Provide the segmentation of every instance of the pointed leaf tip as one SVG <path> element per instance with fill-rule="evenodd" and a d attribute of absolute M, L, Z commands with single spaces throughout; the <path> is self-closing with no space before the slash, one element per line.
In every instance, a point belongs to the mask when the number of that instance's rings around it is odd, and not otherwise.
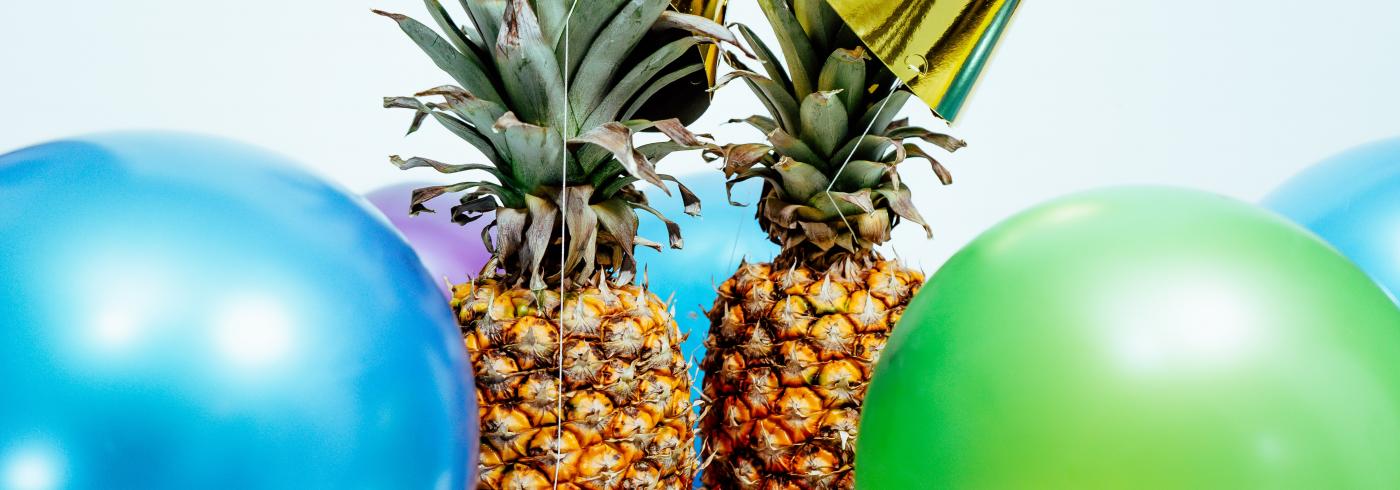
<path fill-rule="evenodd" d="M 388 12 L 381 10 L 375 9 L 371 9 L 372 13 L 382 16 L 387 17 L 396 21 L 396 22 L 406 20 L 407 16 L 400 14 Z"/>

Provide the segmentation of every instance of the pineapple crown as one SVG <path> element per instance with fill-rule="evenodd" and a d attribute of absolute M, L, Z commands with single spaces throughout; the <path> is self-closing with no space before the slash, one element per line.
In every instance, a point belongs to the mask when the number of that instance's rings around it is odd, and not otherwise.
<path fill-rule="evenodd" d="M 872 248 L 890 239 L 890 231 L 902 218 L 921 224 L 930 238 L 932 230 L 912 204 L 910 188 L 902 182 L 896 166 L 913 157 L 929 161 L 942 184 L 951 184 L 950 173 L 916 142 L 925 142 L 952 152 L 966 145 L 962 140 L 909 125 L 907 119 L 894 120 L 912 93 L 900 89 L 895 75 L 868 54 L 861 41 L 824 0 L 758 0 L 775 32 L 787 66 L 745 25 L 736 26 L 762 65 L 763 74 L 753 70 L 735 56 L 724 57 L 734 70 L 719 81 L 719 85 L 742 79 L 764 104 L 770 116 L 755 116 L 731 122 L 745 122 L 767 135 L 765 143 L 734 144 L 705 151 L 709 157 L 723 161 L 728 186 L 757 177 L 766 180 L 757 210 L 757 219 L 773 241 L 783 246 L 777 263 L 853 269 L 852 258 L 867 260 L 875 256 Z"/>
<path fill-rule="evenodd" d="M 451 209 L 451 220 L 465 225 L 494 210 L 493 220 L 481 236 L 494 258 L 482 274 L 494 275 L 498 266 L 509 281 L 538 289 L 561 283 L 592 284 L 594 274 L 627 283 L 635 274 L 634 245 L 662 247 L 637 235 L 639 210 L 665 222 L 672 248 L 682 247 L 679 227 L 649 205 L 634 183 L 644 181 L 670 194 L 663 181 L 674 182 L 688 214 L 699 215 L 700 203 L 693 193 L 673 177 L 656 172 L 654 162 L 674 152 L 708 147 L 677 118 L 635 119 L 640 112 L 665 112 L 666 104 L 649 104 L 659 91 L 697 74 L 704 80 L 703 63 L 682 59 L 702 44 L 739 43 L 725 27 L 704 18 L 668 10 L 667 0 L 462 0 L 470 24 L 458 25 L 438 0 L 424 0 L 442 35 L 410 17 L 375 10 L 394 21 L 455 82 L 407 97 L 386 97 L 384 107 L 415 110 L 409 133 L 416 131 L 429 116 L 482 153 L 488 163 L 450 164 L 424 158 L 389 157 L 401 169 L 428 167 L 443 173 L 478 171 L 491 178 L 416 189 L 411 198 L 411 213 L 432 212 L 424 203 L 446 193 L 462 193 L 460 203 Z M 665 141 L 634 146 L 633 134 L 647 129 L 667 136 Z M 664 42 L 648 42 L 652 32 L 669 32 Z"/>

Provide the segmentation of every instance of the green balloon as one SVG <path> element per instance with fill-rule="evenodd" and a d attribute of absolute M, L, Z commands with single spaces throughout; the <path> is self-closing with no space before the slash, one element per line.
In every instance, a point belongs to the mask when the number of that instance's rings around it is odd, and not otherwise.
<path fill-rule="evenodd" d="M 1263 210 L 1230 199 L 1194 191 L 1154 188 L 1126 188 L 1085 193 L 1054 201 L 1010 219 L 976 239 L 941 268 L 907 309 L 879 362 L 866 399 L 857 443 L 856 484 L 861 489 L 946 488 L 1203 488 L 1400 488 L 1400 310 L 1363 272 L 1311 234 Z"/>

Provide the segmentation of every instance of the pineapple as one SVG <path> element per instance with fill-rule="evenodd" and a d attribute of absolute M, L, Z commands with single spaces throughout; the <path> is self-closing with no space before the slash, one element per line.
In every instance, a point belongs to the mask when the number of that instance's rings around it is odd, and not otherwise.
<path fill-rule="evenodd" d="M 487 163 L 450 164 L 424 158 L 389 157 L 400 168 L 430 167 L 442 173 L 479 172 L 492 178 L 414 190 L 411 212 L 431 211 L 423 203 L 445 193 L 463 193 L 450 218 L 463 224 L 495 212 L 482 238 L 494 256 L 479 278 L 454 287 L 453 307 L 476 375 L 481 435 L 480 487 L 491 489 L 564 488 L 689 488 L 696 468 L 689 376 L 679 348 L 681 338 L 669 307 L 643 285 L 635 284 L 634 245 L 662 246 L 636 235 L 640 210 L 666 222 L 671 247 L 681 247 L 680 228 L 649 206 L 637 183 L 660 186 L 676 179 L 656 172 L 653 162 L 671 153 L 704 146 L 678 119 L 644 120 L 633 117 L 662 88 L 704 70 L 694 53 L 697 44 L 738 43 L 723 27 L 703 18 L 669 11 L 666 0 L 464 0 L 470 24 L 458 25 L 437 0 L 425 1 L 442 34 L 404 15 L 375 11 L 393 20 L 457 84 L 430 89 L 411 97 L 386 97 L 385 107 L 414 110 L 410 134 L 430 117 L 483 153 Z M 699 214 L 699 202 L 689 190 L 675 182 L 688 214 Z M 635 146 L 633 134 L 651 129 L 665 136 L 664 141 Z M 684 32 L 661 44 L 642 42 L 650 31 Z M 666 104 L 650 104 L 650 114 L 665 110 Z M 689 53 L 696 63 L 677 62 Z"/>
<path fill-rule="evenodd" d="M 860 410 L 871 371 L 895 324 L 925 277 L 883 257 L 874 247 L 889 240 L 891 228 L 901 220 L 910 220 L 932 231 L 911 203 L 910 188 L 901 182 L 896 166 L 911 158 L 926 159 L 944 185 L 952 182 L 947 170 L 916 142 L 925 142 L 953 152 L 965 143 L 894 118 L 911 94 L 898 88 L 896 77 L 868 54 L 855 35 L 823 0 L 758 0 L 780 42 L 787 68 L 746 26 L 738 29 L 756 54 L 764 72 L 755 72 L 734 56 L 725 57 L 734 70 L 719 82 L 744 80 L 766 106 L 770 116 L 753 116 L 743 120 L 767 135 L 766 142 L 730 145 L 705 153 L 723 161 L 730 184 L 759 177 L 766 182 L 756 211 L 759 224 L 782 249 L 772 263 L 745 264 L 718 288 L 718 298 L 708 314 L 711 324 L 703 367 L 703 412 L 699 426 L 705 446 L 703 481 L 710 488 L 724 489 L 852 488 L 855 443 Z"/>

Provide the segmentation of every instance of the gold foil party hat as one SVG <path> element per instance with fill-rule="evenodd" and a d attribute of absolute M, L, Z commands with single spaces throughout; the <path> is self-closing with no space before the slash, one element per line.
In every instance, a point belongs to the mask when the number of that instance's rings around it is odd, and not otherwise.
<path fill-rule="evenodd" d="M 834 9 L 878 58 L 939 116 L 951 122 L 956 118 L 1020 0 L 827 0 Z"/>

